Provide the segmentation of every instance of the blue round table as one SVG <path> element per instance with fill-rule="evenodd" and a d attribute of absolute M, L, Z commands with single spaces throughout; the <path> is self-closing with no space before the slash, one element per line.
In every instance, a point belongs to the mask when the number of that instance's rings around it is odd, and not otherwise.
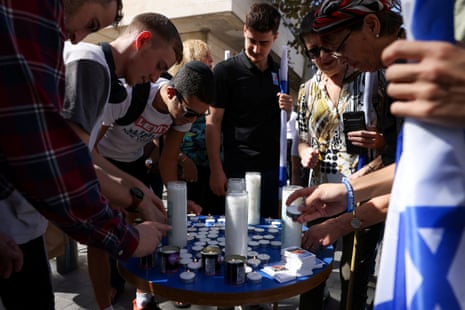
<path fill-rule="evenodd" d="M 132 258 L 126 262 L 119 262 L 119 269 L 122 276 L 130 283 L 136 287 L 167 299 L 199 305 L 203 305 L 227 307 L 246 304 L 252 304 L 271 303 L 301 294 L 319 285 L 327 279 L 332 268 L 334 250 L 331 246 L 316 253 L 318 258 L 324 262 L 323 267 L 318 269 L 314 269 L 312 276 L 299 277 L 291 281 L 280 283 L 262 271 L 258 271 L 262 276 L 262 281 L 258 283 L 247 283 L 240 285 L 225 284 L 223 266 L 216 276 L 205 276 L 202 271 L 198 271 L 193 283 L 183 283 L 178 275 L 186 269 L 180 267 L 178 272 L 172 273 L 161 273 L 158 264 L 149 269 L 142 267 L 138 258 Z M 269 254 L 271 258 L 268 265 L 279 262 L 281 257 L 279 248 L 257 248 L 257 252 Z M 254 226 L 266 228 L 271 225 L 265 224 Z"/>

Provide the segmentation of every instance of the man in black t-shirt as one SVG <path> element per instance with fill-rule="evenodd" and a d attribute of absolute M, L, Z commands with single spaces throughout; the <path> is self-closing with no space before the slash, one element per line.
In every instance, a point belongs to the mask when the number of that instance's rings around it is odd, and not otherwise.
<path fill-rule="evenodd" d="M 277 38 L 279 25 L 281 16 L 277 9 L 266 3 L 259 3 L 253 5 L 246 17 L 246 23 L 244 27 L 244 50 L 237 55 L 216 65 L 214 71 L 217 99 L 211 107 L 211 114 L 207 117 L 206 140 L 211 172 L 210 183 L 213 192 L 218 195 L 225 195 L 228 178 L 237 177 L 244 177 L 246 171 L 257 171 L 262 173 L 261 196 L 261 217 L 279 217 L 278 209 L 280 130 L 280 109 L 285 109 L 289 114 L 292 107 L 292 98 L 288 95 L 280 93 L 279 80 L 279 66 L 272 59 L 270 55 L 272 46 Z M 220 160 L 221 133 L 224 153 L 224 164 Z"/>

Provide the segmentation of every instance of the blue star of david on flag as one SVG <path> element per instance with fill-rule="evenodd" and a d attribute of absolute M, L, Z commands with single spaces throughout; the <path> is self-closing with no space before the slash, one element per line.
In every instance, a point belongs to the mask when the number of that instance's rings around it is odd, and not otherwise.
<path fill-rule="evenodd" d="M 406 119 L 403 127 L 401 143 L 398 147 L 402 152 L 396 164 L 396 171 L 386 225 L 375 299 L 375 310 L 421 309 L 436 310 L 465 309 L 465 128 L 452 128 L 428 124 L 411 119 Z M 453 19 L 454 0 L 403 0 L 402 5 L 402 12 L 409 39 L 424 40 L 437 40 L 454 42 Z"/>

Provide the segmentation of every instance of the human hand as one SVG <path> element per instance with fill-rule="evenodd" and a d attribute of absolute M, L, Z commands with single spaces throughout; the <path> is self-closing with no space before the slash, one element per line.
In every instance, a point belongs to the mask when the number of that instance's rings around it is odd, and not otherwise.
<path fill-rule="evenodd" d="M 197 215 L 200 215 L 202 211 L 202 207 L 193 201 L 191 200 L 187 200 L 187 209 L 188 213 L 193 213 Z"/>
<path fill-rule="evenodd" d="M 352 131 L 348 132 L 348 138 L 352 143 L 352 144 L 356 146 L 370 149 L 374 149 L 380 151 L 385 147 L 385 142 L 383 134 L 377 132 L 375 128 L 369 128 L 369 130 L 364 130 Z"/>
<path fill-rule="evenodd" d="M 19 272 L 23 266 L 23 254 L 21 250 L 14 240 L 9 236 L 5 234 L 0 234 L 0 277 L 4 279 L 8 279 L 13 272 Z"/>
<path fill-rule="evenodd" d="M 144 220 L 149 221 L 155 221 L 161 223 L 167 223 L 167 215 L 166 210 L 161 199 L 157 196 L 151 191 L 147 191 L 149 192 L 144 192 L 144 198 L 139 205 L 137 210 L 141 215 Z"/>
<path fill-rule="evenodd" d="M 299 207 L 301 214 L 296 221 L 303 223 L 308 222 L 323 217 L 328 217 L 336 215 L 347 209 L 347 191 L 345 185 L 341 183 L 327 183 L 301 189 L 294 191 L 288 198 L 285 205 L 290 205 L 295 200 L 300 197 L 304 198 L 304 205 Z"/>
<path fill-rule="evenodd" d="M 333 219 L 329 219 L 324 222 L 312 225 L 307 230 L 304 234 L 302 238 L 302 247 L 309 250 L 314 252 L 318 251 L 322 247 L 326 247 L 332 244 L 340 238 L 343 234 L 343 233 L 339 224 L 338 226 L 338 222 Z"/>
<path fill-rule="evenodd" d="M 171 226 L 164 224 L 151 221 L 146 221 L 134 226 L 139 232 L 139 243 L 137 247 L 132 256 L 135 257 L 142 257 L 151 254 L 155 251 L 163 236 L 167 232 L 171 230 Z"/>
<path fill-rule="evenodd" d="M 318 164 L 319 160 L 319 151 L 309 146 L 300 152 L 301 161 L 301 165 L 306 168 L 313 168 Z"/>
<path fill-rule="evenodd" d="M 465 91 L 465 50 L 449 43 L 441 42 L 429 42 L 397 40 L 383 51 L 382 58 L 385 65 L 389 66 L 386 72 L 386 77 L 389 82 L 387 92 L 391 97 L 399 99 L 391 104 L 391 111 L 395 116 L 415 118 L 422 121 L 450 127 L 462 127 L 465 122 L 465 111 L 464 107 Z M 399 59 L 405 59 L 408 63 L 398 64 L 392 64 Z"/>
<path fill-rule="evenodd" d="M 279 101 L 278 99 L 280 109 L 284 109 L 287 113 L 291 113 L 293 104 L 293 99 L 290 95 L 283 93 L 278 93 L 277 96 L 279 97 Z"/>
<path fill-rule="evenodd" d="M 225 174 L 223 170 L 218 171 L 214 171 L 212 170 L 210 174 L 210 187 L 213 193 L 218 196 L 225 196 L 227 188 L 227 179 Z"/>
<path fill-rule="evenodd" d="M 198 178 L 198 173 L 196 165 L 193 160 L 187 156 L 185 154 L 179 162 L 179 164 L 181 168 L 181 179 L 185 180 L 187 182 L 197 182 Z"/>
<path fill-rule="evenodd" d="M 167 215 L 165 207 L 162 201 L 159 197 L 154 194 L 154 192 L 142 183 L 137 186 L 144 192 L 144 197 L 138 206 L 138 210 L 141 214 L 144 220 L 155 221 L 162 223 L 166 223 L 167 219 Z"/>

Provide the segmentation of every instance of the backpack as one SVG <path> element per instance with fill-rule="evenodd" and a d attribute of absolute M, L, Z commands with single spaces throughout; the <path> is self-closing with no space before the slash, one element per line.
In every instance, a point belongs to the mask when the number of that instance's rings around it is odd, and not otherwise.
<path fill-rule="evenodd" d="M 143 112 L 149 96 L 150 90 L 150 82 L 138 84 L 133 87 L 131 103 L 125 115 L 115 121 L 115 123 L 122 126 L 130 124 L 136 120 Z M 115 73 L 115 66 L 110 45 L 105 42 L 100 43 L 107 63 L 109 68 L 111 81 L 111 86 L 110 90 L 109 103 L 113 104 L 117 104 L 126 99 L 127 95 L 126 89 L 119 79 L 117 77 Z"/>
<path fill-rule="evenodd" d="M 142 84 L 136 84 L 133 88 L 132 92 L 131 103 L 125 115 L 114 122 L 121 126 L 124 126 L 130 124 L 136 120 L 140 116 L 144 110 L 148 100 L 150 92 L 151 85 L 150 81 Z"/>

